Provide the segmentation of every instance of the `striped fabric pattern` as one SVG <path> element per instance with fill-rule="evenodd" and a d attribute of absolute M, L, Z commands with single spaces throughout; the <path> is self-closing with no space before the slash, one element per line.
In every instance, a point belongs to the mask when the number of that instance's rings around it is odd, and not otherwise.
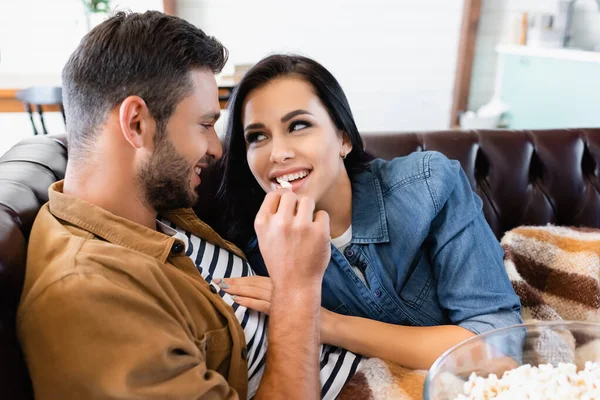
<path fill-rule="evenodd" d="M 253 276 L 254 272 L 246 261 L 232 253 L 197 237 L 164 219 L 159 220 L 174 229 L 179 233 L 187 237 L 187 247 L 186 256 L 190 257 L 205 280 L 216 289 L 223 300 L 235 310 L 235 314 L 243 329 L 245 334 L 248 353 L 248 398 L 253 397 L 258 389 L 265 365 L 267 348 L 268 316 L 235 303 L 230 295 L 221 290 L 212 280 L 221 278 Z M 335 399 L 348 380 L 359 370 L 363 357 L 340 348 L 322 344 L 320 360 L 321 394 L 322 399 Z"/>
<path fill-rule="evenodd" d="M 563 227 L 549 225 L 540 227 L 523 226 L 506 233 L 501 242 L 505 255 L 505 266 L 516 293 L 520 297 L 523 308 L 523 319 L 549 321 L 555 320 L 600 321 L 600 231 L 591 229 Z"/>
<path fill-rule="evenodd" d="M 523 226 L 507 232 L 501 242 L 505 255 L 505 266 L 512 284 L 522 303 L 522 313 L 524 322 L 546 321 L 583 321 L 600 322 L 600 231 L 586 228 L 548 226 Z M 560 333 L 547 331 L 543 333 L 529 345 L 538 363 L 555 363 L 569 361 L 583 369 L 586 360 L 600 359 L 600 340 L 579 335 L 575 337 L 569 331 Z"/>

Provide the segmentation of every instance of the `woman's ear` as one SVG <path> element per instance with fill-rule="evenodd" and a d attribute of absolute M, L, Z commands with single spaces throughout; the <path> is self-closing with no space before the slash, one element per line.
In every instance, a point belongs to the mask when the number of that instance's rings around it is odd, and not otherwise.
<path fill-rule="evenodd" d="M 153 143 L 153 137 L 155 133 L 155 124 L 151 116 L 144 100 L 138 96 L 128 96 L 121 104 L 119 111 L 119 122 L 124 139 L 134 147 L 138 149 Z"/>
<path fill-rule="evenodd" d="M 352 150 L 353 148 L 351 141 L 348 134 L 346 132 L 340 131 L 342 140 L 341 147 L 342 145 L 341 152 L 347 156 Z"/>

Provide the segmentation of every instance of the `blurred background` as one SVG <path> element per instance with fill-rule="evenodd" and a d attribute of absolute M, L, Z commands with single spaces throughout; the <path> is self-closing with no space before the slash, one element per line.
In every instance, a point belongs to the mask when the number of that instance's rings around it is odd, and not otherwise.
<path fill-rule="evenodd" d="M 600 126 L 600 0 L 561 1 L 557 0 L 306 0 L 299 2 L 276 0 L 0 0 L 0 155 L 20 139 L 45 132 L 33 103 L 31 118 L 26 109 L 26 101 L 55 101 L 47 87 L 60 87 L 60 72 L 69 55 L 88 31 L 115 10 L 145 11 L 155 9 L 184 18 L 220 40 L 230 51 L 229 63 L 218 77 L 224 106 L 229 92 L 246 69 L 271 52 L 295 52 L 317 59 L 335 75 L 346 92 L 361 132 L 441 130 L 451 128 L 520 128 L 525 129 Z M 45 127 L 51 135 L 65 132 L 60 104 L 43 106 Z M 47 90 L 22 92 L 26 88 L 41 88 Z M 222 119 L 217 131 L 222 132 Z"/>

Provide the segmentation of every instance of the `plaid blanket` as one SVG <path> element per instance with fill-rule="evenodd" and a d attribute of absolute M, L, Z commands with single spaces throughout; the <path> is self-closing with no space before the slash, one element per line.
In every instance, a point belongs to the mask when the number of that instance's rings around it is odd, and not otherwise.
<path fill-rule="evenodd" d="M 591 229 L 562 227 L 548 225 L 543 227 L 521 227 L 506 233 L 501 242 L 505 252 L 505 266 L 512 284 L 522 303 L 524 320 L 550 320 L 600 321 L 600 231 Z"/>
<path fill-rule="evenodd" d="M 515 291 L 521 300 L 523 318 L 526 322 L 571 320 L 582 321 L 600 321 L 600 230 L 553 226 L 549 225 L 540 227 L 526 226 L 507 232 L 501 242 L 505 255 L 505 267 Z M 338 398 L 351 400 L 377 400 L 382 399 L 419 400 L 423 398 L 423 386 L 427 371 L 413 371 L 381 359 L 369 359 L 346 385 Z M 582 366 L 585 357 L 589 359 L 590 354 L 600 354 L 600 340 L 588 340 L 585 345 L 574 351 L 576 337 L 561 335 L 542 335 L 539 341 L 555 341 L 555 346 L 538 345 L 539 362 L 552 362 L 554 357 L 564 357 L 564 351 L 571 352 L 575 363 Z M 556 350 L 551 354 L 544 350 L 551 347 Z"/>
<path fill-rule="evenodd" d="M 423 387 L 427 371 L 417 371 L 408 369 L 378 358 L 373 358 L 364 361 L 362 367 L 347 383 L 338 397 L 338 399 L 345 400 L 382 400 L 386 399 L 407 400 L 419 400 L 423 399 Z"/>
<path fill-rule="evenodd" d="M 549 225 L 541 227 L 524 226 L 506 233 L 501 242 L 505 253 L 505 267 L 515 291 L 521 299 L 523 319 L 527 322 L 540 321 L 583 321 L 600 322 L 600 231 L 586 228 L 562 227 Z M 532 344 L 539 363 L 553 363 L 569 360 L 582 369 L 586 360 L 600 359 L 600 340 L 580 335 L 576 337 L 566 332 L 561 334 L 545 332 Z"/>

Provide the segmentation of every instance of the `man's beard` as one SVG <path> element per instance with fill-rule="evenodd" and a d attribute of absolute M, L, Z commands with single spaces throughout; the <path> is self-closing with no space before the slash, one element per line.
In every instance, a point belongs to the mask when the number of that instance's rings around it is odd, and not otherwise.
<path fill-rule="evenodd" d="M 190 182 L 193 166 L 180 155 L 170 140 L 166 136 L 157 142 L 153 153 L 145 163 L 138 170 L 137 177 L 147 204 L 157 212 L 166 211 L 178 208 L 186 208 L 191 207 L 198 201 L 198 196 Z"/>

